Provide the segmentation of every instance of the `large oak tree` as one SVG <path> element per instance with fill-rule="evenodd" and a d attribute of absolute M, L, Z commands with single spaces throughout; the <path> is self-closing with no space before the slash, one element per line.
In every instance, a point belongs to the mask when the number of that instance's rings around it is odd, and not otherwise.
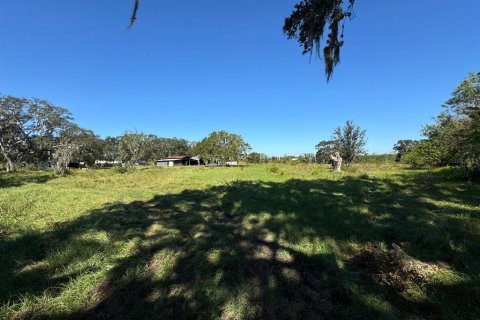
<path fill-rule="evenodd" d="M 7 163 L 6 167 L 7 171 L 14 171 L 16 163 L 20 162 L 26 155 L 34 149 L 34 145 L 41 148 L 54 139 L 65 128 L 71 123 L 71 115 L 68 110 L 53 105 L 46 100 L 17 98 L 12 96 L 0 96 L 0 151 Z"/>
<path fill-rule="evenodd" d="M 211 163 L 216 163 L 218 162 L 223 165 L 230 161 L 238 161 L 241 157 L 246 157 L 247 153 L 250 148 L 250 145 L 244 141 L 240 135 L 230 133 L 223 131 L 215 131 L 195 145 L 194 150 L 201 158 Z"/>

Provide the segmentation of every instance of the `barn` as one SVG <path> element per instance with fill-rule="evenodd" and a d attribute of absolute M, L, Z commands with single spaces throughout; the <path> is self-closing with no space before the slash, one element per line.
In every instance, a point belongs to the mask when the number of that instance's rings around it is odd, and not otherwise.
<path fill-rule="evenodd" d="M 193 165 L 199 165 L 200 163 L 198 157 L 180 156 L 171 156 L 164 159 L 158 160 L 156 160 L 156 166 L 161 167 L 186 166 Z"/>

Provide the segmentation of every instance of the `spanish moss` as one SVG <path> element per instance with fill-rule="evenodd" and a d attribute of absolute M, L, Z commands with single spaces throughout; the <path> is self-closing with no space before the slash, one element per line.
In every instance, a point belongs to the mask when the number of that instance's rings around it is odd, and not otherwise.
<path fill-rule="evenodd" d="M 295 6 L 294 10 L 290 16 L 286 18 L 283 30 L 286 35 L 289 39 L 296 39 L 303 49 L 303 54 L 315 54 L 317 58 L 321 58 L 320 53 L 322 50 L 322 42 L 327 26 L 329 30 L 323 49 L 323 56 L 325 64 L 325 72 L 328 82 L 333 74 L 334 67 L 340 62 L 340 50 L 343 45 L 344 29 L 345 20 L 353 16 L 353 7 L 355 0 L 303 0 Z"/>

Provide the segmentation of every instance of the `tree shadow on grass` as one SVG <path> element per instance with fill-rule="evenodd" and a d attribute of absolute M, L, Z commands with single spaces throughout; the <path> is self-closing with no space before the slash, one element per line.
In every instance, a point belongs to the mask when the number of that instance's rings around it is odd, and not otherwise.
<path fill-rule="evenodd" d="M 400 316 L 440 317 L 454 313 L 458 305 L 446 310 L 437 310 L 439 302 L 452 298 L 458 301 L 458 289 L 451 285 L 433 284 L 429 292 L 444 296 L 437 301 L 412 301 L 363 277 L 352 267 L 344 265 L 355 251 L 355 247 L 367 243 L 409 243 L 409 254 L 423 261 L 443 260 L 460 272 L 475 275 L 480 269 L 473 261 L 478 259 L 479 236 L 472 233 L 465 238 L 464 220 L 447 220 L 435 211 L 440 208 L 424 199 L 438 196 L 432 191 L 418 190 L 420 196 L 411 195 L 406 187 L 410 182 L 396 183 L 390 180 L 345 177 L 339 180 L 290 180 L 286 182 L 236 182 L 203 190 L 187 190 L 182 193 L 156 196 L 148 201 L 136 201 L 128 204 L 116 203 L 91 212 L 73 221 L 57 225 L 42 233 L 34 233 L 15 239 L 0 239 L 1 256 L 0 279 L 5 284 L 0 291 L 0 303 L 17 303 L 20 296 L 39 296 L 49 288 L 57 288 L 47 294 L 52 297 L 61 296 L 67 285 L 108 266 L 108 271 L 88 294 L 86 308 L 74 310 L 52 310 L 37 308 L 22 311 L 21 317 L 112 319 L 272 319 L 389 318 Z M 468 294 L 459 296 L 469 301 L 479 296 L 478 282 L 462 283 L 471 289 Z M 467 316 L 479 310 L 472 308 L 461 311 Z M 465 253 L 459 256 L 456 245 L 465 247 Z"/>
<path fill-rule="evenodd" d="M 39 184 L 48 182 L 56 177 L 54 173 L 45 171 L 44 173 L 39 174 L 38 171 L 29 172 L 27 171 L 22 171 L 20 172 L 0 172 L 0 189 L 3 188 L 18 187 L 23 185 L 29 183 Z"/>

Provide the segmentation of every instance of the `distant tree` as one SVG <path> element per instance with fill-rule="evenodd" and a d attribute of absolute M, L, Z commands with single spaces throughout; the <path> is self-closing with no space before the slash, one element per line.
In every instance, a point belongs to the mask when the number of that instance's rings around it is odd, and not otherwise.
<path fill-rule="evenodd" d="M 151 161 L 164 158 L 169 156 L 180 155 L 190 155 L 192 147 L 190 142 L 184 139 L 174 138 L 165 138 L 159 137 L 155 135 L 149 134 L 146 138 L 144 146 L 144 151 L 143 160 Z"/>
<path fill-rule="evenodd" d="M 35 150 L 41 149 L 51 141 L 57 137 L 58 133 L 70 124 L 72 119 L 69 111 L 63 108 L 58 107 L 45 100 L 17 98 L 12 96 L 0 96 L 0 150 L 7 163 L 6 170 L 11 171 L 15 170 L 15 164 L 19 162 L 27 155 Z"/>
<path fill-rule="evenodd" d="M 400 140 L 394 145 L 393 150 L 396 151 L 396 157 L 395 162 L 400 162 L 402 158 L 405 154 L 409 153 L 418 142 L 419 141 L 413 140 Z"/>
<path fill-rule="evenodd" d="M 446 164 L 463 166 L 469 176 L 480 176 L 480 72 L 478 73 L 470 73 L 453 92 L 451 97 L 444 105 L 445 110 L 437 117 L 434 124 L 426 126 L 423 131 L 430 144 L 435 147 L 439 154 L 440 161 L 435 164 L 442 165 Z M 420 156 L 428 156 L 425 152 L 418 155 Z"/>
<path fill-rule="evenodd" d="M 240 135 L 229 133 L 225 131 L 213 131 L 210 135 L 199 142 L 195 145 L 194 152 L 204 159 L 212 163 L 220 162 L 223 166 L 228 161 L 237 161 L 241 158 L 246 156 L 250 147 L 248 143 L 246 143 Z"/>
<path fill-rule="evenodd" d="M 325 141 L 320 141 L 316 146 L 316 162 L 319 163 L 329 163 L 332 161 L 331 160 L 330 156 L 334 154 L 337 150 L 336 146 L 335 141 L 331 140 L 323 140 Z"/>
<path fill-rule="evenodd" d="M 314 163 L 316 160 L 316 155 L 312 153 L 305 153 L 298 156 L 298 161 L 302 163 Z"/>
<path fill-rule="evenodd" d="M 357 160 L 358 156 L 365 154 L 366 136 L 366 131 L 357 126 L 351 121 L 347 121 L 344 127 L 340 127 L 336 128 L 333 134 L 332 138 L 334 142 L 336 150 L 340 153 L 340 155 L 345 163 L 351 163 Z"/>
<path fill-rule="evenodd" d="M 78 162 L 84 162 L 88 165 L 91 166 L 95 164 L 95 161 L 101 159 L 103 155 L 103 145 L 102 141 L 93 131 L 79 128 L 79 132 L 75 142 L 79 146 L 73 156 L 72 160 Z"/>
<path fill-rule="evenodd" d="M 164 151 L 165 155 L 165 156 L 182 155 L 189 155 L 191 152 L 191 143 L 188 141 L 184 139 L 174 138 L 160 138 L 164 140 L 165 146 L 166 147 Z"/>
<path fill-rule="evenodd" d="M 116 161 L 121 159 L 120 153 L 119 149 L 120 139 L 119 137 L 111 137 L 109 136 L 102 140 L 101 143 L 102 154 L 101 158 L 102 160 L 111 161 Z"/>
<path fill-rule="evenodd" d="M 322 50 L 325 65 L 325 71 L 327 78 L 327 82 L 331 78 L 334 68 L 340 61 L 340 50 L 344 43 L 344 29 L 346 20 L 352 17 L 355 0 L 302 0 L 295 6 L 291 15 L 285 19 L 283 30 L 288 39 L 296 39 L 301 47 L 303 47 L 303 54 L 308 54 L 320 57 Z M 133 26 L 137 18 L 140 0 L 133 0 L 134 4 L 130 19 L 129 28 Z M 325 44 L 322 49 L 322 43 L 326 33 L 326 39 Z"/>
<path fill-rule="evenodd" d="M 191 155 L 192 151 L 192 145 L 188 140 L 177 138 L 165 138 L 159 137 L 153 134 L 147 134 L 132 132 L 126 132 L 125 134 L 119 137 L 108 137 L 101 141 L 103 153 L 102 159 L 108 161 L 121 160 L 132 164 L 139 161 L 152 161 L 175 155 Z"/>
<path fill-rule="evenodd" d="M 130 132 L 126 131 L 123 135 L 119 137 L 119 153 L 121 160 L 129 165 L 133 165 L 139 161 L 144 160 L 145 150 L 145 146 L 147 142 L 147 137 L 144 133 Z"/>
<path fill-rule="evenodd" d="M 52 147 L 53 151 L 52 157 L 53 155 L 54 168 L 57 173 L 63 174 L 67 169 L 70 162 L 74 159 L 85 162 L 90 165 L 94 163 L 95 159 L 101 154 L 101 151 L 98 137 L 90 130 L 84 129 L 72 123 L 59 133 L 58 137 L 56 138 Z"/>
<path fill-rule="evenodd" d="M 253 153 L 249 153 L 246 158 L 247 162 L 252 163 L 264 163 L 268 162 L 268 156 L 264 154 L 256 152 L 251 152 Z"/>
<path fill-rule="evenodd" d="M 374 154 L 366 154 L 362 155 L 357 158 L 357 161 L 361 163 L 379 164 L 386 163 L 390 163 L 392 159 L 393 159 L 397 156 L 396 155 L 388 154 L 378 154 L 372 153 Z"/>
<path fill-rule="evenodd" d="M 56 173 L 60 174 L 64 174 L 67 170 L 72 157 L 74 152 L 77 150 L 77 146 L 75 144 L 61 143 L 54 147 L 53 157 L 54 169 Z"/>

